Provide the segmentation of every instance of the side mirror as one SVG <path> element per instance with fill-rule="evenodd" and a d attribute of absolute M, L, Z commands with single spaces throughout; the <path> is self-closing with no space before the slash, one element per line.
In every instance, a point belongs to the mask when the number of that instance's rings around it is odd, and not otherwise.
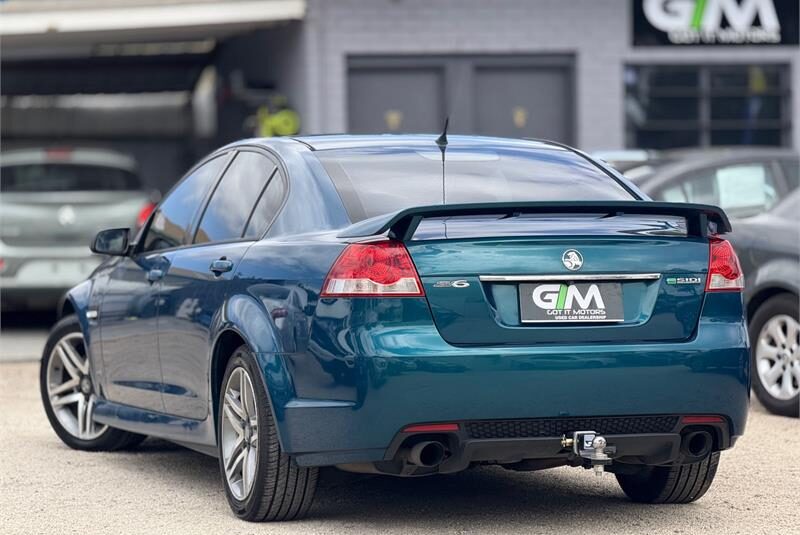
<path fill-rule="evenodd" d="M 91 247 L 91 251 L 95 253 L 114 256 L 124 256 L 128 253 L 129 237 L 129 228 L 116 228 L 114 229 L 108 229 L 100 231 L 96 236 Z"/>

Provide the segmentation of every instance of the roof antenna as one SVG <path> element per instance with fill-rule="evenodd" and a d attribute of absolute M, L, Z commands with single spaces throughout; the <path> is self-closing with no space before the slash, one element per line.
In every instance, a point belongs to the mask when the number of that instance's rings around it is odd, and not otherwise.
<path fill-rule="evenodd" d="M 435 142 L 441 151 L 442 157 L 442 204 L 446 204 L 446 189 L 445 166 L 445 154 L 448 143 L 447 136 L 447 132 L 449 124 L 449 116 L 447 116 L 445 120 L 444 127 L 442 132 Z"/>

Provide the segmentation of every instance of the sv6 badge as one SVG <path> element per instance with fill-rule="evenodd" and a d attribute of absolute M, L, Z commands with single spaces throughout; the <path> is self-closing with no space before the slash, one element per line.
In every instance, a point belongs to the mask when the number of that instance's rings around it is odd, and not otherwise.
<path fill-rule="evenodd" d="M 452 281 L 444 280 L 435 282 L 433 286 L 436 288 L 466 288 L 470 286 L 469 281 L 463 280 L 456 280 Z"/>

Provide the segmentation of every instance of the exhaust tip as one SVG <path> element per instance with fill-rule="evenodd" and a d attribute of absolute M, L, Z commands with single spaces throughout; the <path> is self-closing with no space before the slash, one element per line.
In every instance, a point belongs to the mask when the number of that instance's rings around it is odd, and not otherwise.
<path fill-rule="evenodd" d="M 696 458 L 701 458 L 707 456 L 711 451 L 713 444 L 713 439 L 711 435 L 708 431 L 696 431 L 685 434 L 682 441 L 682 449 L 686 455 Z"/>
<path fill-rule="evenodd" d="M 424 467 L 434 467 L 440 465 L 444 459 L 446 451 L 444 446 L 441 442 L 435 441 L 424 441 L 418 443 L 411 448 L 409 455 L 409 461 L 413 464 Z"/>

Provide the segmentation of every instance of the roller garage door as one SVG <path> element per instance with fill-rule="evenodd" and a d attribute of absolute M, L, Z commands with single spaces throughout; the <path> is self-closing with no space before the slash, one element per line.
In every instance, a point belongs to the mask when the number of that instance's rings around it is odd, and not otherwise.
<path fill-rule="evenodd" d="M 442 68 L 432 68 L 357 69 L 350 72 L 349 81 L 348 106 L 351 111 L 349 128 L 352 133 L 397 132 L 431 132 L 440 127 L 443 114 L 443 72 Z"/>
<path fill-rule="evenodd" d="M 404 56 L 400 57 L 350 57 L 348 63 L 348 102 L 349 132 L 354 133 L 404 132 L 439 132 L 444 116 L 451 116 L 451 128 L 453 132 L 512 137 L 535 137 L 570 143 L 574 142 L 574 84 L 572 56 Z"/>

